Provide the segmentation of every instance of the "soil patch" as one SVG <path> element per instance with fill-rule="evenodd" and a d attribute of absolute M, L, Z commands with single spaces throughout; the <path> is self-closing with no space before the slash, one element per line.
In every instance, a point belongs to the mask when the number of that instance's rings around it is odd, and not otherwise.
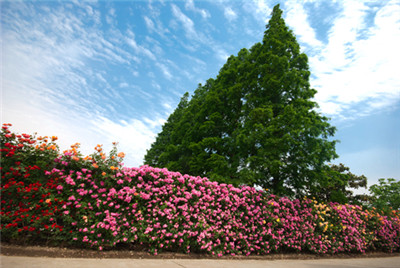
<path fill-rule="evenodd" d="M 86 249 L 79 249 L 60 247 L 32 246 L 15 245 L 2 242 L 0 246 L 0 254 L 7 256 L 23 256 L 36 257 L 59 258 L 107 258 L 130 259 L 239 259 L 243 260 L 250 259 L 271 260 L 290 259 L 310 259 L 333 258 L 366 258 L 389 257 L 393 257 L 400 256 L 400 252 L 392 253 L 376 252 L 372 252 L 361 254 L 343 254 L 328 255 L 304 254 L 298 253 L 276 254 L 271 254 L 263 256 L 229 256 L 217 257 L 212 255 L 191 253 L 187 254 L 172 252 L 162 252 L 155 256 L 143 250 L 135 250 L 125 249 L 101 251 Z"/>

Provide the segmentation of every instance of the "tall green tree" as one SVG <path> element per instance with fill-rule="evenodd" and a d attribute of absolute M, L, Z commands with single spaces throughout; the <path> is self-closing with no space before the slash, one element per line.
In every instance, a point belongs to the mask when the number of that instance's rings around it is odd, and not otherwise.
<path fill-rule="evenodd" d="M 312 99 L 317 92 L 310 87 L 309 80 L 310 75 L 307 56 L 301 52 L 295 37 L 285 24 L 278 4 L 273 10 L 271 18 L 267 25 L 262 43 L 255 44 L 250 50 L 242 49 L 237 56 L 231 56 L 221 69 L 216 79 L 210 79 L 204 86 L 200 85 L 184 110 L 179 122 L 174 123 L 173 131 L 169 134 L 178 137 L 169 143 L 162 141 L 162 150 L 154 154 L 155 143 L 146 156 L 146 163 L 158 166 L 163 166 L 189 174 L 204 176 L 223 182 L 238 184 L 258 185 L 270 189 L 274 194 L 294 196 L 307 194 L 319 180 L 326 163 L 337 156 L 335 152 L 335 141 L 329 139 L 335 133 L 335 128 L 328 123 L 328 119 L 317 112 L 317 105 Z M 158 136 L 164 136 L 165 129 Z M 161 162 L 157 157 L 166 160 Z"/>
<path fill-rule="evenodd" d="M 169 117 L 164 125 L 163 124 L 162 130 L 158 135 L 155 142 L 152 145 L 145 156 L 145 163 L 149 165 L 156 166 L 165 166 L 169 163 L 170 159 L 170 154 L 174 153 L 174 145 L 177 141 L 179 139 L 179 135 L 176 134 L 179 129 L 177 126 L 182 118 L 188 105 L 189 94 L 190 93 L 186 92 L 181 99 L 177 107 L 173 113 Z"/>
<path fill-rule="evenodd" d="M 322 116 L 316 111 L 317 103 L 311 100 L 317 92 L 310 87 L 309 80 L 310 74 L 307 55 L 300 53 L 300 48 L 292 31 L 288 29 L 282 17 L 282 12 L 278 5 L 273 8 L 272 16 L 266 28 L 262 44 L 256 44 L 252 49 L 250 60 L 252 64 L 250 78 L 251 86 L 244 96 L 245 101 L 243 110 L 245 117 L 244 123 L 239 135 L 239 139 L 243 154 L 244 164 L 241 171 L 251 177 L 256 184 L 270 189 L 277 194 L 305 194 L 314 182 L 318 180 L 326 162 L 336 157 L 335 148 L 335 141 L 329 141 L 329 137 L 334 135 L 335 128 L 329 125 L 327 118 Z"/>

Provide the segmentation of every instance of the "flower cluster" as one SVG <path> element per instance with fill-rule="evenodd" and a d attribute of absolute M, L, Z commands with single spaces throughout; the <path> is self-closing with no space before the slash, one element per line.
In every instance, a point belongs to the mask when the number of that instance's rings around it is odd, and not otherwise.
<path fill-rule="evenodd" d="M 1 145 L 0 149 L 1 155 L 1 211 L 0 209 L 2 239 L 12 239 L 16 241 L 29 239 L 34 240 L 45 240 L 46 243 L 50 241 L 61 242 L 71 236 L 72 230 L 65 231 L 60 208 L 66 203 L 57 193 L 62 183 L 60 177 L 51 177 L 49 170 L 59 167 L 69 170 L 80 168 L 86 165 L 92 166 L 92 161 L 79 158 L 79 144 L 72 145 L 71 149 L 61 154 L 56 143 L 57 137 L 39 136 L 24 134 L 20 135 L 10 132 L 11 124 L 3 124 L 0 134 L 1 138 Z M 117 166 L 122 158 L 112 155 L 109 159 L 102 160 L 98 163 L 104 170 L 107 166 L 107 161 Z M 96 153 L 91 157 L 98 158 Z M 116 154 L 116 148 L 111 152 Z"/>
<path fill-rule="evenodd" d="M 1 222 L 2 236 L 15 239 L 19 237 L 26 239 L 32 237 L 36 238 L 49 239 L 53 236 L 54 237 L 64 229 L 60 224 L 59 215 L 63 201 L 54 197 L 54 190 L 58 183 L 58 178 L 50 178 L 44 174 L 43 170 L 54 164 L 54 159 L 57 155 L 58 146 L 53 142 L 58 138 L 36 137 L 26 134 L 18 135 L 13 133 L 9 130 L 10 124 L 3 124 L 1 135 L 1 197 Z"/>
<path fill-rule="evenodd" d="M 4 166 L 9 174 L 4 177 L 1 184 L 2 204 L 1 215 L 2 219 L 1 228 L 6 238 L 18 237 L 22 231 L 45 233 L 49 239 L 60 239 L 75 246 L 92 247 L 102 250 L 112 248 L 120 244 L 141 245 L 154 254 L 164 250 L 186 252 L 202 252 L 218 256 L 233 255 L 267 254 L 273 252 L 309 252 L 318 254 L 348 252 L 364 252 L 370 250 L 382 250 L 393 252 L 400 250 L 400 216 L 398 210 L 389 215 L 381 215 L 375 210 L 368 211 L 359 206 L 333 203 L 324 204 L 308 198 L 292 200 L 272 195 L 266 191 L 247 186 L 235 187 L 231 185 L 211 181 L 207 178 L 195 177 L 148 166 L 136 168 L 125 168 L 121 163 L 124 153 L 117 153 L 115 146 L 108 158 L 100 145 L 96 146 L 94 155 L 82 157 L 79 152 L 79 145 L 75 144 L 68 150 L 57 154 L 51 163 L 47 162 L 38 167 L 32 166 L 24 171 L 15 172 L 15 163 Z M 24 175 L 32 173 L 32 169 L 40 173 L 36 174 L 37 182 L 28 184 Z M 3 135 L 12 135 L 6 139 L 14 139 L 15 135 L 3 131 Z M 43 147 L 25 151 L 29 154 Z M 1 148 L 9 148 L 2 142 Z M 33 214 L 39 218 L 32 221 Z M 2 150 L 2 157 L 9 158 L 14 156 L 4 156 Z"/>
<path fill-rule="evenodd" d="M 247 186 L 235 187 L 210 181 L 206 178 L 194 177 L 147 166 L 137 168 L 124 168 L 108 179 L 94 177 L 92 172 L 87 170 L 62 174 L 58 171 L 54 171 L 54 176 L 62 177 L 65 184 L 59 194 L 65 194 L 68 201 L 64 207 L 64 216 L 71 224 L 74 235 L 73 239 L 78 244 L 85 244 L 99 248 L 112 247 L 119 243 L 143 243 L 154 253 L 164 250 L 204 252 L 220 256 L 227 254 L 236 255 L 263 254 L 285 251 L 303 251 L 315 253 L 363 252 L 374 249 L 393 251 L 399 250 L 399 242 L 400 227 L 398 214 L 372 225 L 370 213 L 358 206 L 334 204 L 320 204 L 313 200 L 290 200 L 284 197 L 280 198 Z M 382 233 L 382 224 L 386 224 L 385 234 Z"/>

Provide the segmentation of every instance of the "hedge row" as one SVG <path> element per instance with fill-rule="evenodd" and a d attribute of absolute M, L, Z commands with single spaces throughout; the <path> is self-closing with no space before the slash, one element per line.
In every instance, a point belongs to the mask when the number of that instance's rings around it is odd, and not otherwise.
<path fill-rule="evenodd" d="M 210 181 L 206 178 L 195 177 L 152 167 L 127 168 L 122 166 L 123 153 L 117 153 L 116 146 L 107 157 L 99 144 L 94 154 L 83 158 L 76 143 L 70 150 L 60 153 L 56 144 L 56 137 L 37 137 L 25 134 L 20 135 L 10 132 L 10 124 L 4 124 L 1 133 L 2 178 L 1 183 L 1 229 L 3 241 L 56 242 L 81 247 L 93 247 L 100 250 L 113 248 L 118 245 L 141 245 L 154 254 L 164 250 L 179 252 L 200 252 L 220 256 L 228 254 L 234 255 L 267 254 L 273 252 L 302 252 L 322 254 L 327 253 L 379 251 L 398 252 L 400 248 L 400 213 L 394 210 L 391 215 L 380 215 L 376 210 L 366 210 L 359 206 L 334 203 L 324 204 L 308 198 L 292 200 L 275 196 L 266 191 L 247 186 L 237 187 Z"/>

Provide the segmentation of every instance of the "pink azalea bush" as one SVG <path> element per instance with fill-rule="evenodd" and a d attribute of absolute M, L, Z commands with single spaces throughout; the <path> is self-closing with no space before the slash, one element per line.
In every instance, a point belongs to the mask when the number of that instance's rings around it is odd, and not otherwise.
<path fill-rule="evenodd" d="M 46 233 L 47 237 L 60 237 L 64 241 L 76 246 L 91 247 L 101 250 L 110 249 L 118 245 L 141 245 L 154 254 L 164 250 L 183 252 L 202 252 L 218 256 L 227 255 L 262 255 L 274 252 L 309 252 L 318 254 L 348 252 L 364 252 L 374 250 L 396 252 L 400 251 L 400 217 L 398 211 L 393 211 L 392 215 L 383 216 L 374 210 L 369 211 L 354 205 L 333 203 L 323 204 L 307 198 L 292 200 L 270 194 L 266 191 L 247 186 L 236 187 L 211 181 L 206 178 L 195 177 L 148 166 L 133 168 L 123 167 L 115 149 L 106 157 L 100 147 L 96 148 L 97 153 L 83 159 L 75 146 L 71 150 L 60 153 L 49 163 L 41 168 L 40 186 L 46 194 L 45 201 L 58 204 L 56 212 L 48 216 L 60 228 L 48 231 L 44 226 L 49 220 L 44 221 L 34 220 L 35 228 L 31 238 L 43 237 L 42 232 Z M 13 216 L 18 208 L 10 206 L 1 211 L 2 221 L 1 228 L 8 238 L 24 234 L 15 230 L 30 226 L 28 221 L 13 221 Z M 5 187 L 10 181 L 9 174 L 2 179 L 1 188 L 2 204 L 7 204 L 12 197 L 8 194 L 11 186 Z M 25 181 L 23 176 L 14 177 L 13 191 L 18 192 L 16 184 Z M 21 205 L 29 201 L 18 195 L 19 201 L 12 201 Z M 44 181 L 53 182 L 46 187 Z M 12 135 L 6 139 L 12 139 Z"/>

